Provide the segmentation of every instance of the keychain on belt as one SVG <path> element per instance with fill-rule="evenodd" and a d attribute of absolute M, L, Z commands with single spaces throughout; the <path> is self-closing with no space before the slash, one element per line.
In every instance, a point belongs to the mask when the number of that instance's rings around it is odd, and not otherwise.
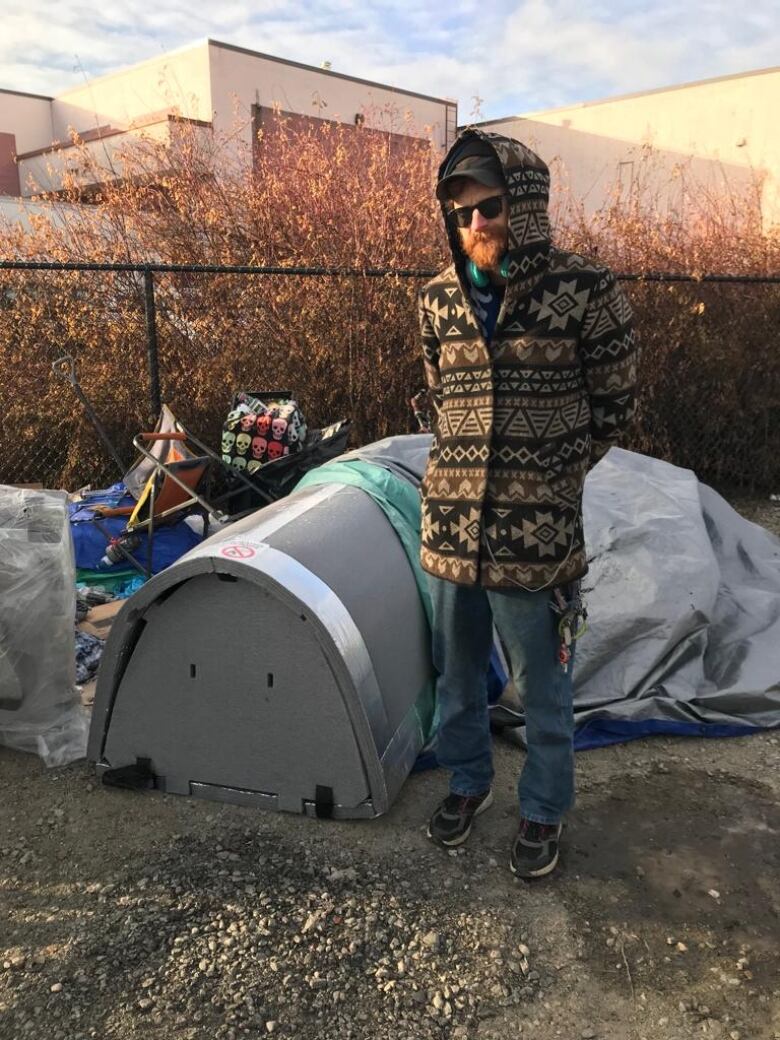
<path fill-rule="evenodd" d="M 559 615 L 557 629 L 560 640 L 558 650 L 558 660 L 564 672 L 567 673 L 572 655 L 572 644 L 583 635 L 587 628 L 587 611 L 581 596 L 580 582 L 573 582 L 566 586 L 554 588 L 550 605 L 554 612 Z"/>

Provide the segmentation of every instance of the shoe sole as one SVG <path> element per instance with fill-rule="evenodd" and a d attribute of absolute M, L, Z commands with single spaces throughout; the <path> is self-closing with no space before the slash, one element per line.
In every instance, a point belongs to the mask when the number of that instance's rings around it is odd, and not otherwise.
<path fill-rule="evenodd" d="M 489 808 L 493 803 L 493 795 L 491 790 L 488 795 L 476 810 L 468 827 L 464 833 L 456 838 L 448 841 L 433 838 L 429 824 L 427 832 L 427 837 L 436 843 L 449 848 L 458 846 L 465 842 L 471 833 L 473 819 Z"/>

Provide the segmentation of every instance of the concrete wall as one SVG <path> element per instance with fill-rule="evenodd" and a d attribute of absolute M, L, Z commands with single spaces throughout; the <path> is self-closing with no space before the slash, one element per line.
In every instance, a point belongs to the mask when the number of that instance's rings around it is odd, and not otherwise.
<path fill-rule="evenodd" d="M 13 134 L 16 139 L 16 152 L 20 153 L 41 147 L 51 141 L 53 129 L 52 118 L 52 99 L 31 95 L 15 93 L 11 91 L 0 90 L 0 132 Z"/>
<path fill-rule="evenodd" d="M 695 195 L 703 191 L 740 193 L 759 183 L 765 228 L 780 223 L 780 136 L 777 132 L 777 113 L 780 108 L 780 69 L 772 69 L 598 102 L 588 103 L 480 124 L 490 129 L 509 134 L 531 145 L 558 173 L 558 199 L 563 184 L 589 213 L 599 208 L 614 190 L 627 192 L 638 177 L 644 176 L 648 191 L 658 194 L 659 207 L 677 210 L 695 205 Z"/>
<path fill-rule="evenodd" d="M 53 99 L 41 99 L 0 91 L 0 134 L 15 134 L 15 155 L 23 157 L 18 160 L 18 191 L 24 196 L 62 187 L 62 175 L 65 168 L 78 171 L 79 158 L 76 149 L 68 146 L 72 129 L 88 139 L 90 135 L 106 134 L 105 138 L 85 145 L 105 169 L 107 178 L 111 177 L 117 150 L 138 134 L 158 139 L 169 136 L 167 113 L 172 113 L 207 122 L 211 120 L 211 96 L 209 75 L 208 44 L 204 43 L 155 58 L 128 69 L 100 77 L 83 86 L 65 92 Z M 10 182 L 1 163 L 4 151 L 0 148 L 0 186 Z M 65 147 L 40 152 L 58 143 Z M 106 131 L 127 130 L 123 135 Z"/>
<path fill-rule="evenodd" d="M 61 148 L 18 160 L 18 165 L 22 186 L 21 195 L 28 196 L 60 190 L 62 186 L 66 171 L 80 187 L 90 188 L 98 184 L 121 178 L 124 174 L 123 161 L 123 152 L 144 140 L 154 144 L 168 145 L 175 142 L 181 123 L 163 118 L 152 124 L 96 140 L 84 142 L 80 148 L 73 146 Z M 207 127 L 195 126 L 194 133 L 199 137 L 210 138 L 211 130 Z"/>
<path fill-rule="evenodd" d="M 207 42 L 163 55 L 127 69 L 98 78 L 83 86 L 62 93 L 53 100 L 53 140 L 69 141 L 71 126 L 82 134 L 103 125 L 122 129 L 153 114 L 172 111 L 188 118 L 211 121 L 212 105 L 209 74 L 209 51 Z"/>
<path fill-rule="evenodd" d="M 0 191 L 30 193 L 60 189 L 65 167 L 78 172 L 79 159 L 75 149 L 68 147 L 74 129 L 83 139 L 91 135 L 102 138 L 86 145 L 103 167 L 107 178 L 112 177 L 116 150 L 140 131 L 146 136 L 159 137 L 168 112 L 210 125 L 222 141 L 240 128 L 223 154 L 226 162 L 239 157 L 242 163 L 252 163 L 253 108 L 270 109 L 277 105 L 284 111 L 354 124 L 356 113 L 364 114 L 366 125 L 402 134 L 431 137 L 441 149 L 456 133 L 457 111 L 456 104 L 415 95 L 209 41 L 172 52 L 68 90 L 52 100 L 0 93 Z M 12 161 L 13 149 L 20 158 L 18 187 Z M 57 143 L 64 147 L 35 154 Z"/>
<path fill-rule="evenodd" d="M 391 88 L 342 77 L 335 73 L 301 66 L 218 44 L 211 41 L 209 48 L 215 133 L 226 132 L 240 125 L 240 141 L 252 151 L 252 105 L 268 108 L 277 106 L 283 111 L 353 124 L 357 114 L 365 114 L 365 125 L 403 134 L 419 136 L 431 135 L 437 147 L 444 148 L 448 129 L 446 102 L 413 95 Z M 454 101 L 450 106 L 449 134 L 452 139 L 456 130 L 456 111 Z"/>

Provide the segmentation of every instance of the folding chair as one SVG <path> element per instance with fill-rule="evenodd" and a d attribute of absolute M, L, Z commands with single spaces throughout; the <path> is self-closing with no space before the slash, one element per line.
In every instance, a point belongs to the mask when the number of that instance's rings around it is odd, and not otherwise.
<path fill-rule="evenodd" d="M 133 438 L 133 446 L 152 466 L 151 473 L 136 505 L 117 509 L 98 508 L 103 516 L 129 515 L 126 531 L 113 540 L 96 517 L 95 522 L 109 542 L 108 559 L 114 563 L 123 558 L 148 579 L 152 573 L 154 532 L 161 524 L 174 522 L 189 512 L 196 512 L 203 517 L 205 539 L 210 523 L 224 524 L 286 496 L 306 472 L 343 453 L 346 449 L 351 426 L 350 421 L 342 420 L 322 429 L 310 431 L 300 451 L 269 462 L 251 475 L 228 466 L 219 455 L 179 423 L 178 431 L 141 433 Z M 144 532 L 147 540 L 147 558 L 144 566 L 132 554 L 140 545 Z M 166 455 L 155 455 L 149 446 L 168 441 L 173 449 Z M 213 490 L 218 476 L 225 489 L 219 493 Z M 200 454 L 194 453 L 188 445 L 193 445 Z"/>

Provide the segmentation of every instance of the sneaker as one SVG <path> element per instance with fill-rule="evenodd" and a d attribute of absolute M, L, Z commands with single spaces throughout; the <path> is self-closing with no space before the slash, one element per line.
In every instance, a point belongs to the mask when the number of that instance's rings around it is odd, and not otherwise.
<path fill-rule="evenodd" d="M 557 864 L 559 856 L 559 840 L 563 824 L 544 825 L 522 817 L 510 854 L 510 870 L 518 877 L 530 879 L 544 876 L 552 872 Z"/>
<path fill-rule="evenodd" d="M 450 793 L 437 808 L 430 819 L 428 827 L 428 837 L 440 844 L 451 847 L 459 845 L 467 839 L 471 830 L 473 818 L 489 808 L 493 801 L 492 789 L 488 789 L 485 793 L 473 796 L 467 796 Z"/>

